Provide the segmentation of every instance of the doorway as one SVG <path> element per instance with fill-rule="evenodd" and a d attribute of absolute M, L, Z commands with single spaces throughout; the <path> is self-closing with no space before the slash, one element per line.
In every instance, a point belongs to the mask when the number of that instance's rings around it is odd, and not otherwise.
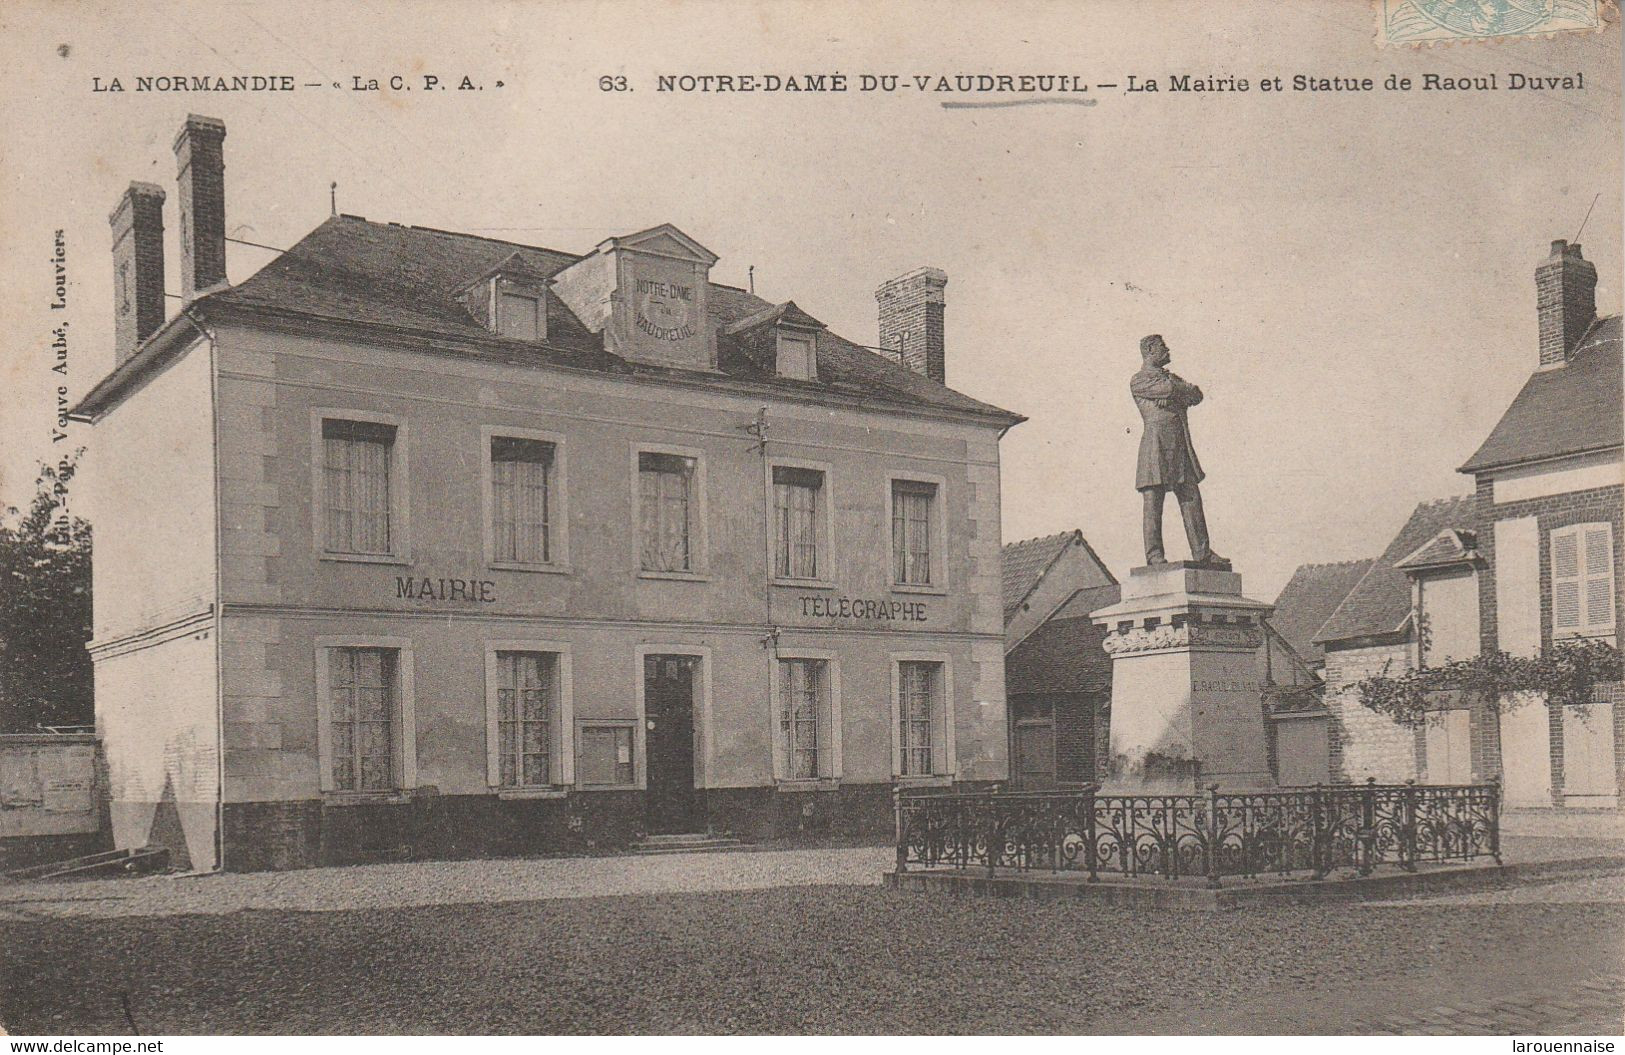
<path fill-rule="evenodd" d="M 651 833 L 688 833 L 704 828 L 698 815 L 695 788 L 695 746 L 694 701 L 700 658 L 687 655 L 648 655 L 644 657 L 644 694 L 646 727 L 647 791 L 645 798 L 645 827 Z"/>

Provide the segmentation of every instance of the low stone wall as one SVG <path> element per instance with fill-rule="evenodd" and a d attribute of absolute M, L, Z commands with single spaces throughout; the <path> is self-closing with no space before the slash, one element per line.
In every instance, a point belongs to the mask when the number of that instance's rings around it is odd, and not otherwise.
<path fill-rule="evenodd" d="M 0 734 L 0 871 L 93 853 L 109 848 L 101 791 L 96 772 L 97 744 L 94 734 L 39 734 Z"/>

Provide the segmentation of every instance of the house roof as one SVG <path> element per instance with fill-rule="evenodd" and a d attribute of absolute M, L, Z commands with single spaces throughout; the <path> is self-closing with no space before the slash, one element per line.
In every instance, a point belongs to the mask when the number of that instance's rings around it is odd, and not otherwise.
<path fill-rule="evenodd" d="M 1120 599 L 1121 588 L 1117 583 L 1078 590 L 1056 615 L 1031 633 L 1006 656 L 1006 694 L 1045 693 L 1080 693 L 1109 695 L 1112 685 L 1112 660 L 1101 645 L 1106 631 L 1088 619 L 1087 612 L 1115 603 Z"/>
<path fill-rule="evenodd" d="M 1275 600 L 1275 610 L 1269 621 L 1299 656 L 1309 661 L 1323 660 L 1323 649 L 1314 642 L 1315 635 L 1374 563 L 1375 557 L 1336 563 L 1308 564 L 1300 566 Z"/>
<path fill-rule="evenodd" d="M 1564 366 L 1534 372 L 1482 445 L 1459 471 L 1476 474 L 1489 469 L 1621 446 L 1625 441 L 1625 401 L 1622 397 L 1621 317 L 1616 315 L 1595 322 Z"/>
<path fill-rule="evenodd" d="M 1452 528 L 1448 528 L 1424 543 L 1417 550 L 1397 561 L 1395 566 L 1401 569 L 1415 571 L 1462 563 L 1479 559 L 1476 532 Z"/>
<path fill-rule="evenodd" d="M 1006 618 L 1019 607 L 1037 585 L 1045 573 L 1071 544 L 1082 541 L 1082 534 L 1079 529 L 1007 544 L 1002 549 L 1002 585 L 1003 607 Z"/>
<path fill-rule="evenodd" d="M 792 301 L 788 301 L 781 304 L 773 305 L 745 316 L 723 327 L 722 331 L 726 336 L 748 331 L 765 325 L 783 323 L 791 326 L 808 329 L 817 329 L 824 328 L 824 323 L 808 314 Z"/>
<path fill-rule="evenodd" d="M 776 305 L 736 288 L 714 283 L 709 286 L 709 314 L 719 334 L 719 371 L 684 370 L 629 362 L 605 350 L 601 334 L 592 333 L 552 290 L 546 294 L 547 340 L 538 343 L 495 336 L 472 316 L 460 298 L 474 280 L 506 267 L 550 278 L 581 258 L 576 254 L 471 235 L 338 215 L 327 220 L 244 282 L 193 301 L 187 312 L 207 318 L 238 312 L 365 328 L 455 343 L 459 347 L 520 362 L 715 384 L 742 381 L 804 394 L 814 390 L 868 404 L 984 417 L 1007 426 L 1026 420 L 1019 415 L 968 397 L 827 330 L 820 330 L 816 341 L 817 381 L 782 379 L 729 346 L 727 326 L 747 317 L 776 310 Z M 92 418 L 112 405 L 144 371 L 157 364 L 162 336 L 182 321 L 177 317 L 89 393 L 73 414 Z"/>
<path fill-rule="evenodd" d="M 1411 617 L 1412 603 L 1411 581 L 1398 563 L 1448 529 L 1473 530 L 1477 506 L 1472 495 L 1421 503 L 1382 554 L 1369 568 L 1311 639 L 1315 644 L 1401 632 Z"/>

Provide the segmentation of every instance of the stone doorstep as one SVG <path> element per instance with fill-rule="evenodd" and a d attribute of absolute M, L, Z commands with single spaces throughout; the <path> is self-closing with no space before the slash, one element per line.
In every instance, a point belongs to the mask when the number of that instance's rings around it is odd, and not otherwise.
<path fill-rule="evenodd" d="M 1424 892 L 1488 890 L 1516 882 L 1590 871 L 1625 871 L 1625 856 L 1605 856 L 1550 861 L 1437 867 L 1412 873 L 1395 872 L 1321 880 L 1299 879 L 1228 880 L 1235 885 L 1210 888 L 1194 880 L 1169 880 L 1157 877 L 1134 880 L 1102 878 L 1097 884 L 1088 882 L 1085 873 L 1009 872 L 991 877 L 976 871 L 938 870 L 883 873 L 886 888 L 972 896 L 1092 900 L 1125 907 L 1172 908 L 1194 911 L 1221 911 L 1261 904 L 1279 905 L 1369 901 Z"/>

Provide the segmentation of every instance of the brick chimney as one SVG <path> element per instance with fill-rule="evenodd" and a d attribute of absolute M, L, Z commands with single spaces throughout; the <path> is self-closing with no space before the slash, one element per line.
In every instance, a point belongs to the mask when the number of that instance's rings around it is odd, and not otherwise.
<path fill-rule="evenodd" d="M 225 125 L 220 119 L 192 114 L 187 117 L 174 142 L 178 166 L 181 263 L 181 294 L 185 302 L 226 283 L 223 140 L 226 133 Z"/>
<path fill-rule="evenodd" d="M 946 273 L 934 268 L 920 268 L 882 283 L 875 295 L 878 303 L 879 345 L 905 367 L 941 383 L 945 381 L 945 347 L 944 326 Z"/>
<path fill-rule="evenodd" d="M 1545 368 L 1564 364 L 1596 317 L 1595 292 L 1597 273 L 1594 265 L 1583 258 L 1580 245 L 1557 239 L 1551 243 L 1551 255 L 1536 270 L 1540 365 Z"/>
<path fill-rule="evenodd" d="M 165 319 L 163 217 L 164 189 L 150 183 L 132 182 L 109 217 L 112 233 L 115 287 L 115 363 L 120 364 L 132 356 L 141 344 L 161 327 Z"/>

